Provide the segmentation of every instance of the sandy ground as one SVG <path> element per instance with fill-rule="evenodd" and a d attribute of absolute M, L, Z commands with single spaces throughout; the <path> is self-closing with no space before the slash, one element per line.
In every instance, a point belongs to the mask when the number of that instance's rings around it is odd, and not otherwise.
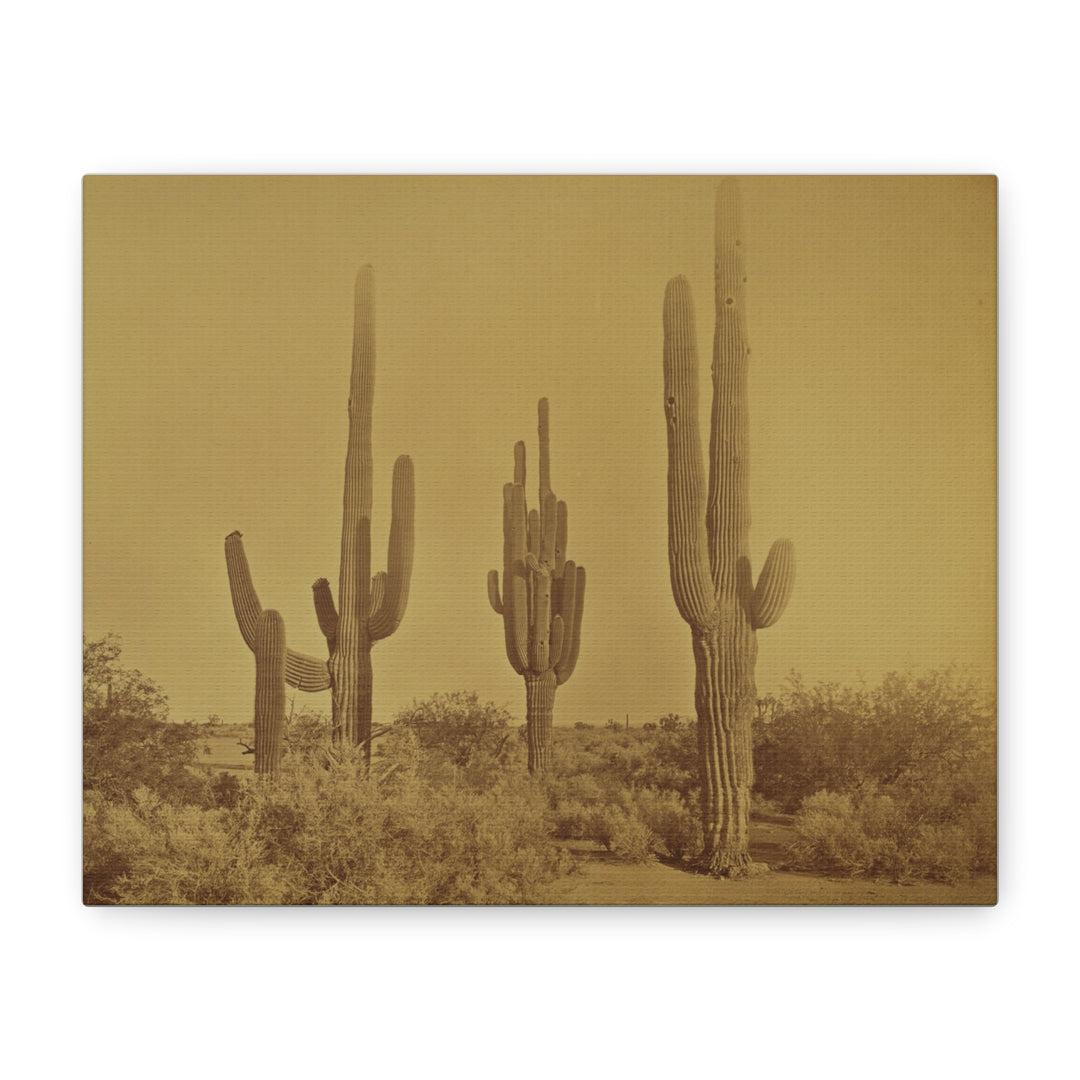
<path fill-rule="evenodd" d="M 958 886 L 933 883 L 902 885 L 862 879 L 834 879 L 815 874 L 777 870 L 736 881 L 711 879 L 657 860 L 641 865 L 628 864 L 591 842 L 566 842 L 578 864 L 578 871 L 557 886 L 553 902 L 562 905 L 994 905 L 997 898 L 996 878 L 985 874 Z M 782 865 L 784 849 L 792 834 L 790 827 L 775 823 L 753 822 L 751 850 L 754 861 Z"/>

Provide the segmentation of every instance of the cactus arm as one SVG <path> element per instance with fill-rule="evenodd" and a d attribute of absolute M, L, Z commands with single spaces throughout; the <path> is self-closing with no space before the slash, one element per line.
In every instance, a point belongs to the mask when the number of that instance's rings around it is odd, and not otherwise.
<path fill-rule="evenodd" d="M 528 526 L 528 551 L 535 559 L 539 560 L 541 552 L 541 521 L 539 511 L 534 508 L 528 512 L 528 516 L 527 520 Z"/>
<path fill-rule="evenodd" d="M 254 653 L 256 664 L 255 713 L 255 770 L 257 774 L 273 774 L 277 772 L 282 752 L 282 740 L 285 718 L 286 649 L 284 620 L 276 610 L 264 610 L 257 616 Z"/>
<path fill-rule="evenodd" d="M 226 561 L 234 610 L 241 633 L 249 648 L 255 648 L 258 619 L 263 612 L 254 588 L 240 533 L 236 530 L 227 537 L 225 543 Z M 285 677 L 287 682 L 298 689 L 309 692 L 315 692 L 330 688 L 330 679 L 326 663 L 317 658 L 287 648 L 285 655 Z"/>
<path fill-rule="evenodd" d="M 319 626 L 327 641 L 329 653 L 334 651 L 339 619 L 328 580 L 324 578 L 320 578 L 312 585 L 314 605 Z"/>
<path fill-rule="evenodd" d="M 395 463 L 393 482 L 392 513 L 385 584 L 381 597 L 375 597 L 373 589 L 370 601 L 372 614 L 369 624 L 369 633 L 372 641 L 381 640 L 394 632 L 402 621 L 407 605 L 414 553 L 414 512 L 415 504 L 413 464 L 408 455 L 401 455 Z"/>
<path fill-rule="evenodd" d="M 541 537 L 539 558 L 541 562 L 550 569 L 554 569 L 555 561 L 557 518 L 557 501 L 552 491 L 546 491 L 541 506 L 540 533 Z"/>
<path fill-rule="evenodd" d="M 562 656 L 562 652 L 565 639 L 565 623 L 561 615 L 555 614 L 551 621 L 551 633 L 549 651 L 549 664 L 556 668 Z"/>
<path fill-rule="evenodd" d="M 569 630 L 564 634 L 563 654 L 555 670 L 557 684 L 561 685 L 569 679 L 575 670 L 580 650 L 580 635 L 584 603 L 586 573 L 584 567 L 576 567 L 574 575 L 572 621 L 569 622 Z M 568 612 L 563 621 L 570 617 Z M 567 576 L 569 576 L 569 562 Z"/>
<path fill-rule="evenodd" d="M 530 566 L 533 602 L 532 610 L 533 620 L 532 628 L 529 638 L 529 667 L 535 673 L 543 673 L 550 665 L 551 599 L 551 575 L 547 568 L 541 564 L 537 564 L 529 556 L 534 565 Z"/>
<path fill-rule="evenodd" d="M 716 595 L 738 593 L 738 559 L 748 556 L 750 515 L 747 472 L 749 451 L 747 374 L 749 351 L 747 339 L 744 293 L 745 273 L 742 215 L 736 180 L 731 177 L 719 181 L 715 205 L 715 326 L 713 346 L 713 393 L 709 456 L 710 460 L 709 489 L 706 517 L 711 575 Z"/>
<path fill-rule="evenodd" d="M 549 403 L 547 398 L 541 398 L 538 403 L 538 435 L 539 447 L 538 504 L 543 507 L 546 496 L 551 491 L 550 480 L 550 444 Z"/>
<path fill-rule="evenodd" d="M 568 513 L 566 501 L 558 500 L 556 507 L 556 523 L 554 545 L 554 569 L 556 577 L 561 578 L 564 573 L 566 558 L 566 551 L 568 535 Z"/>
<path fill-rule="evenodd" d="M 514 476 L 513 483 L 524 486 L 526 477 L 526 447 L 524 441 L 518 441 L 514 447 Z"/>
<path fill-rule="evenodd" d="M 663 314 L 664 336 L 663 358 L 664 394 L 668 452 L 668 513 L 669 567 L 673 596 L 680 615 L 699 633 L 716 626 L 719 616 L 710 570 L 703 500 L 703 469 L 698 421 L 697 351 L 694 306 L 689 283 L 681 276 L 669 281 L 665 292 Z"/>
<path fill-rule="evenodd" d="M 778 621 L 787 605 L 793 588 L 795 573 L 795 563 L 794 546 L 790 540 L 782 539 L 773 543 L 753 594 L 751 610 L 752 627 L 756 630 L 770 627 Z"/>
<path fill-rule="evenodd" d="M 331 683 L 326 662 L 318 658 L 290 649 L 286 649 L 285 678 L 288 684 L 304 692 L 317 692 L 330 689 Z"/>
<path fill-rule="evenodd" d="M 489 570 L 487 578 L 488 598 L 493 609 L 497 615 L 504 615 L 504 610 L 499 589 L 499 574 L 497 570 Z"/>
<path fill-rule="evenodd" d="M 249 649 L 254 649 L 257 620 L 263 610 L 254 587 L 241 538 L 242 534 L 237 530 L 225 538 L 225 556 L 231 596 L 235 616 L 242 636 Z"/>
<path fill-rule="evenodd" d="M 562 615 L 567 624 L 568 643 L 569 636 L 572 632 L 572 620 L 576 599 L 577 577 L 577 568 L 573 560 L 567 560 L 564 566 L 564 572 L 560 584 L 558 614 Z"/>
<path fill-rule="evenodd" d="M 388 574 L 384 571 L 380 571 L 372 576 L 369 596 L 370 600 L 370 607 L 372 612 L 377 611 L 383 602 L 387 585 L 387 580 Z"/>

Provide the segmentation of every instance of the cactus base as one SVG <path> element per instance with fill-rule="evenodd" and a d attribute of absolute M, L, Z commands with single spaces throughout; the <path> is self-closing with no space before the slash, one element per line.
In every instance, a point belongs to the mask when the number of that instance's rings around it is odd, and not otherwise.
<path fill-rule="evenodd" d="M 551 766 L 552 721 L 556 684 L 556 677 L 553 668 L 537 675 L 529 674 L 525 675 L 527 705 L 526 712 L 526 738 L 528 749 L 528 768 L 531 775 L 543 775 Z"/>

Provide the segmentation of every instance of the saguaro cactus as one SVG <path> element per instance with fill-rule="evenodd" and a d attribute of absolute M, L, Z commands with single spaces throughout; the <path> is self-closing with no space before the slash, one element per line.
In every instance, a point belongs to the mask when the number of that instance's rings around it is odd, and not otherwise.
<path fill-rule="evenodd" d="M 372 713 L 371 646 L 394 632 L 403 618 L 407 603 L 414 549 L 414 478 L 412 461 L 406 454 L 397 458 L 393 473 L 392 508 L 387 571 L 371 575 L 372 448 L 371 431 L 373 408 L 375 352 L 374 305 L 374 271 L 366 265 L 356 278 L 354 334 L 349 404 L 349 431 L 346 457 L 338 609 L 335 605 L 328 580 L 320 577 L 312 586 L 317 621 L 328 643 L 328 661 L 285 650 L 285 679 L 291 685 L 305 691 L 331 690 L 334 737 L 365 746 L 370 757 Z M 256 625 L 261 610 L 238 531 L 226 538 L 226 558 L 234 610 L 244 639 L 253 649 Z"/>
<path fill-rule="evenodd" d="M 664 304 L 664 394 L 668 450 L 668 520 L 670 580 L 678 612 L 691 627 L 696 670 L 696 705 L 704 848 L 697 867 L 714 875 L 737 875 L 750 872 L 749 835 L 750 792 L 753 780 L 751 729 L 756 700 L 754 673 L 757 651 L 756 631 L 776 623 L 790 598 L 794 577 L 794 551 L 790 540 L 775 541 L 755 588 L 752 578 L 748 539 L 750 515 L 747 481 L 748 445 L 747 371 L 749 353 L 745 331 L 743 247 L 739 195 L 734 179 L 722 181 L 716 195 L 715 307 L 716 318 L 713 353 L 713 394 L 707 503 L 704 498 L 702 457 L 698 429 L 698 368 L 694 306 L 688 281 L 680 276 L 667 283 Z"/>
<path fill-rule="evenodd" d="M 488 572 L 488 597 L 495 612 L 503 617 L 507 657 L 515 672 L 524 677 L 526 688 L 526 728 L 529 772 L 538 776 L 550 766 L 552 717 L 556 687 L 570 679 L 578 659 L 586 577 L 584 568 L 565 558 L 568 529 L 566 502 L 557 501 L 550 484 L 548 400 L 539 400 L 539 508 L 527 511 L 525 491 L 525 443 L 519 441 L 514 447 L 514 482 L 504 485 L 503 498 L 504 565 L 501 596 L 498 570 Z"/>
<path fill-rule="evenodd" d="M 276 610 L 265 610 L 259 614 L 256 625 L 254 654 L 256 662 L 255 712 L 255 772 L 261 775 L 274 775 L 280 763 L 285 716 L 285 675 L 286 655 L 284 619 Z"/>

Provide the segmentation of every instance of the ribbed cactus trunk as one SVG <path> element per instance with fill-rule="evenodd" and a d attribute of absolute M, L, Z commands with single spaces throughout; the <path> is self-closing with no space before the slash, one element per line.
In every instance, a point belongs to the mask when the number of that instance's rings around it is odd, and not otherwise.
<path fill-rule="evenodd" d="M 372 723 L 372 644 L 392 634 L 401 623 L 407 604 L 414 549 L 414 480 L 412 460 L 404 454 L 396 460 L 393 473 L 392 508 L 387 569 L 371 576 L 372 442 L 375 354 L 374 271 L 365 266 L 356 277 L 353 346 L 348 409 L 349 429 L 346 458 L 339 579 L 339 612 L 326 578 L 320 578 L 312 586 L 315 612 L 329 649 L 327 661 L 286 650 L 285 681 L 303 691 L 331 690 L 334 739 L 362 746 L 369 760 Z M 253 586 L 239 532 L 226 538 L 226 558 L 234 609 L 244 640 L 254 649 L 256 623 L 262 610 Z"/>
<path fill-rule="evenodd" d="M 535 775 L 543 775 L 551 767 L 551 734 L 556 684 L 555 670 L 549 669 L 539 674 L 525 672 L 526 698 L 526 736 L 529 772 Z"/>
<path fill-rule="evenodd" d="M 539 468 L 539 508 L 528 512 L 525 493 L 525 444 L 519 441 L 514 448 L 514 482 L 504 486 L 503 520 L 504 546 L 503 588 L 500 596 L 498 570 L 488 572 L 488 598 L 495 612 L 503 617 L 506 653 L 513 669 L 526 680 L 526 735 L 529 772 L 541 776 L 551 764 L 551 730 L 556 687 L 567 681 L 575 669 L 579 653 L 586 576 L 584 568 L 565 558 L 568 533 L 567 503 L 557 500 L 550 486 L 549 406 L 546 398 L 538 402 Z"/>
<path fill-rule="evenodd" d="M 667 284 L 664 307 L 664 375 L 669 464 L 668 481 L 669 561 L 673 594 L 679 612 L 691 627 L 696 675 L 695 690 L 704 846 L 697 867 L 711 874 L 736 876 L 751 870 L 749 846 L 750 796 L 753 779 L 751 728 L 756 705 L 754 670 L 757 654 L 756 630 L 774 623 L 790 597 L 794 574 L 793 546 L 786 539 L 774 543 L 757 586 L 753 585 L 749 549 L 747 361 L 749 354 L 745 332 L 743 247 L 737 187 L 732 179 L 720 184 L 716 198 L 715 324 L 708 494 L 706 503 L 698 423 L 698 366 L 694 306 L 688 282 L 680 276 Z"/>
<path fill-rule="evenodd" d="M 258 775 L 274 775 L 278 770 L 283 748 L 282 744 L 286 710 L 285 671 L 286 652 L 284 619 L 276 610 L 265 610 L 257 617 L 254 653 L 256 664 L 255 711 L 255 770 Z"/>

